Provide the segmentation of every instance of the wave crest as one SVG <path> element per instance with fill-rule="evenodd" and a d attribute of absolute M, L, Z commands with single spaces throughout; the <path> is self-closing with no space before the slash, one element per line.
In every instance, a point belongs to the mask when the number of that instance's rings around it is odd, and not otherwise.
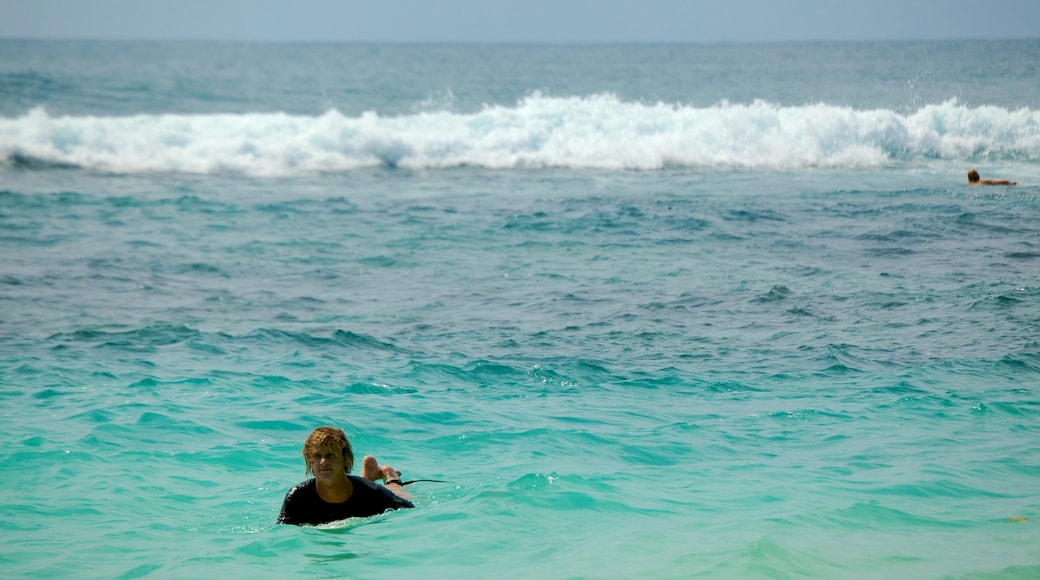
<path fill-rule="evenodd" d="M 0 118 L 0 157 L 11 163 L 39 168 L 72 166 L 116 173 L 178 172 L 191 173 L 238 173 L 260 177 L 348 171 L 379 166 L 429 169 L 458 167 L 650 170 L 674 167 L 775 169 L 879 167 L 894 162 L 920 159 L 1040 161 L 1040 113 L 1026 108 L 1014 110 L 991 106 L 969 108 L 952 100 L 903 114 L 888 109 L 864 110 L 825 104 L 782 106 L 760 100 L 747 104 L 720 103 L 710 107 L 624 102 L 609 93 L 582 97 L 549 97 L 535 92 L 512 106 L 488 106 L 471 114 L 440 111 L 386 117 L 372 111 L 350 118 L 333 109 L 317 117 L 278 113 L 53 117 L 39 107 L 18 118 Z"/>

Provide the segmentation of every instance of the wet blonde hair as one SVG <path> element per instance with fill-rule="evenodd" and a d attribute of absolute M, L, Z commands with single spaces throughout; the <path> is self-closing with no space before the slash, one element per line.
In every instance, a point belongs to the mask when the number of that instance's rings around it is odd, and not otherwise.
<path fill-rule="evenodd" d="M 351 445 L 343 430 L 327 426 L 323 426 L 315 429 L 304 443 L 302 451 L 306 464 L 306 474 L 310 475 L 312 471 L 312 461 L 316 454 L 323 448 L 328 448 L 335 452 L 341 453 L 343 459 L 345 473 L 351 473 L 354 462 L 354 457 Z"/>

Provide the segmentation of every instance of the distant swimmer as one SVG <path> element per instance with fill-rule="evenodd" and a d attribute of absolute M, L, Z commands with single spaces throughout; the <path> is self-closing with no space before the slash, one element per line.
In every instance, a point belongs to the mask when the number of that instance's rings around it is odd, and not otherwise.
<path fill-rule="evenodd" d="M 968 178 L 968 185 L 974 186 L 975 185 L 1007 185 L 1018 186 L 1017 182 L 1006 180 L 993 179 L 985 180 L 981 180 L 978 172 L 974 169 L 970 169 L 967 174 Z"/>

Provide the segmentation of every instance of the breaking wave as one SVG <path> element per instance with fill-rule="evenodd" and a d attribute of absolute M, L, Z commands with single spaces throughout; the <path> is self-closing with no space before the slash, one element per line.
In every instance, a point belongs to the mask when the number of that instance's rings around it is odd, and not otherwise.
<path fill-rule="evenodd" d="M 667 168 L 735 168 L 739 169 L 862 168 L 924 159 L 1040 161 L 1040 112 L 1025 108 L 1014 110 L 991 106 L 966 107 L 953 100 L 905 113 L 884 109 L 862 110 L 826 104 L 782 106 L 763 101 L 741 104 L 721 103 L 709 107 L 625 102 L 608 93 L 583 97 L 552 97 L 534 93 L 512 106 L 488 106 L 471 114 L 439 111 L 387 117 L 371 111 L 352 118 L 332 109 L 317 117 L 280 113 L 105 116 L 52 116 L 41 107 L 16 118 L 0 117 L 0 158 L 12 164 L 41 168 L 77 167 L 120 174 L 157 172 L 234 173 L 256 176 L 280 176 L 386 167 L 433 169 L 458 167 L 647 170 Z"/>

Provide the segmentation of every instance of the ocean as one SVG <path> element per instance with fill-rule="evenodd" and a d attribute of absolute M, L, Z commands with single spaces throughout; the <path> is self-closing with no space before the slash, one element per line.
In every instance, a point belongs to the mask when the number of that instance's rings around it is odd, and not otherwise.
<path fill-rule="evenodd" d="M 1033 578 L 1040 577 L 1040 41 L 634 45 L 269 44 L 2 40 L 0 44 L 0 419 L 0 575 L 30 578 Z M 285 491 L 305 478 L 300 444 L 320 424 L 344 428 L 358 455 L 371 454 L 420 482 L 408 487 L 417 508 L 319 528 L 274 525 Z M 968 169 L 1019 185 L 967 186 Z"/>

